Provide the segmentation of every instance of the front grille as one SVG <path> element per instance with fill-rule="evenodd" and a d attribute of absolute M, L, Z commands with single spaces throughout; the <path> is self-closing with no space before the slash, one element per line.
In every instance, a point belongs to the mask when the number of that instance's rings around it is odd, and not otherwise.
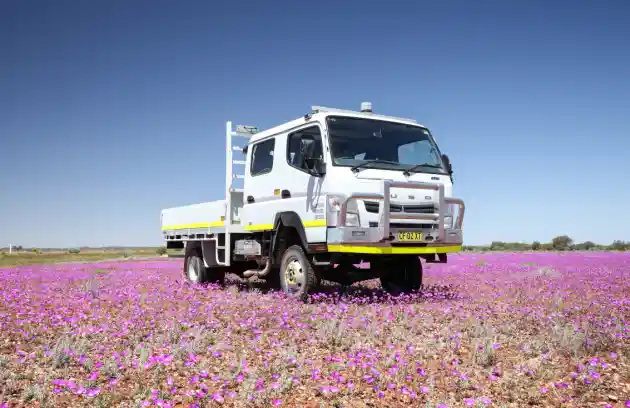
<path fill-rule="evenodd" d="M 410 205 L 390 204 L 390 212 L 401 212 L 421 214 L 431 214 L 437 212 L 437 210 L 433 204 L 419 205 Z M 379 213 L 380 203 L 378 202 L 368 201 L 364 201 L 365 207 L 367 212 L 374 213 Z"/>
<path fill-rule="evenodd" d="M 400 223 L 390 223 L 390 228 L 407 229 L 436 229 L 438 225 L 434 224 L 430 224 Z M 375 228 L 379 226 L 378 222 L 369 221 L 369 227 L 371 228 Z"/>
<path fill-rule="evenodd" d="M 422 224 L 400 223 L 390 223 L 390 228 L 407 229 L 433 229 L 437 227 L 436 224 Z"/>

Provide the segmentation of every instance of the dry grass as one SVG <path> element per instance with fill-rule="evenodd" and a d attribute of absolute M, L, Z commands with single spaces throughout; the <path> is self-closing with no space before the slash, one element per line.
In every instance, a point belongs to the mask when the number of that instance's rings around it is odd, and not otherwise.
<path fill-rule="evenodd" d="M 90 407 L 183 406 L 390 407 L 536 406 L 543 407 L 629 406 L 630 396 L 630 254 L 570 254 L 494 254 L 453 256 L 449 265 L 428 265 L 425 274 L 428 286 L 423 293 L 393 299 L 382 294 L 375 283 L 355 287 L 340 298 L 334 286 L 327 286 L 307 304 L 294 303 L 278 293 L 246 292 L 243 285 L 235 282 L 226 288 L 188 286 L 180 281 L 181 260 L 35 266 L 0 270 L 0 401 L 11 406 L 71 406 Z"/>
<path fill-rule="evenodd" d="M 15 252 L 11 254 L 7 252 L 0 252 L 0 267 L 22 267 L 32 265 L 52 264 L 56 263 L 79 262 L 95 262 L 116 259 L 132 259 L 142 257 L 157 257 L 155 248 L 141 249 L 113 250 L 101 250 L 93 249 L 83 250 L 77 254 L 68 253 L 67 251 L 49 251 L 37 253 L 31 251 Z"/>

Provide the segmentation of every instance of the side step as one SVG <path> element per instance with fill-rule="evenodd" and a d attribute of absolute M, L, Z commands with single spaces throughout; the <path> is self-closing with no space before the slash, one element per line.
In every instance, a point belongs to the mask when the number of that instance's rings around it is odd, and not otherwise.
<path fill-rule="evenodd" d="M 216 242 L 215 243 L 215 259 L 217 264 L 220 265 L 225 266 L 229 266 L 227 262 L 225 262 L 225 257 L 226 253 L 225 249 L 226 249 L 225 245 L 219 245 L 218 242 L 218 238 L 216 235 L 215 237 L 212 241 Z M 220 261 L 219 257 L 219 253 L 220 249 L 224 251 L 224 261 Z M 227 233 L 226 235 L 226 240 L 227 238 Z"/>

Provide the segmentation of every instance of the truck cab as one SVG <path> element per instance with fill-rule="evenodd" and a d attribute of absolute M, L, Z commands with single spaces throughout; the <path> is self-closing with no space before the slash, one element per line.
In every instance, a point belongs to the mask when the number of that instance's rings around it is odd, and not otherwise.
<path fill-rule="evenodd" d="M 302 117 L 264 131 L 249 127 L 238 127 L 235 133 L 229 121 L 227 127 L 226 200 L 166 210 L 161 215 L 167 247 L 186 246 L 185 274 L 188 280 L 201 282 L 200 272 L 210 277 L 214 272 L 220 282 L 227 270 L 248 279 L 255 276 L 268 280 L 289 294 L 304 298 L 324 279 L 346 284 L 379 277 L 384 290 L 397 293 L 420 290 L 423 279 L 421 257 L 427 262 L 447 262 L 447 253 L 460 251 L 463 240 L 464 201 L 453 197 L 452 169 L 448 156 L 442 154 L 430 130 L 414 120 L 375 114 L 370 103 L 363 103 L 360 112 L 315 106 Z M 173 220 L 185 218 L 201 225 L 201 235 L 182 224 L 176 229 Z M 231 147 L 234 135 L 246 136 L 249 140 L 243 149 Z M 245 153 L 244 161 L 234 161 L 232 155 L 235 150 Z M 234 174 L 233 167 L 237 163 L 244 165 L 244 174 Z M 242 189 L 234 188 L 233 180 L 240 177 L 244 180 Z M 370 268 L 356 268 L 358 263 L 368 263 Z M 213 211 L 221 221 L 210 222 Z M 191 277 L 187 271 L 192 269 L 198 274 Z"/>

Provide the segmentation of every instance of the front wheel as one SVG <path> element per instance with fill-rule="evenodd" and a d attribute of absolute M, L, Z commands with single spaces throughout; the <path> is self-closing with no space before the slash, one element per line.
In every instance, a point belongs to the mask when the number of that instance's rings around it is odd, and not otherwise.
<path fill-rule="evenodd" d="M 297 245 L 293 245 L 285 251 L 282 258 L 279 276 L 280 284 L 283 291 L 288 294 L 305 301 L 308 297 L 308 295 L 317 285 L 317 277 L 311 263 L 308 259 L 301 246 Z"/>
<path fill-rule="evenodd" d="M 403 256 L 395 260 L 387 266 L 390 272 L 380 278 L 382 288 L 387 292 L 396 294 L 413 292 L 421 289 L 423 281 L 423 269 L 421 261 L 418 256 Z"/>

